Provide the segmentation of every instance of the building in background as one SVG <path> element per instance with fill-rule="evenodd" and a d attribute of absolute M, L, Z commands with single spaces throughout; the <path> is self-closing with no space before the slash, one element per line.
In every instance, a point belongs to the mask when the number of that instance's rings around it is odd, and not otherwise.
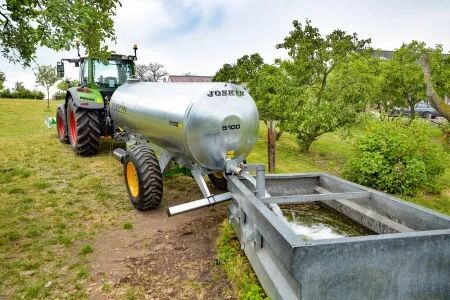
<path fill-rule="evenodd" d="M 213 76 L 207 76 L 187 75 L 169 75 L 168 77 L 168 81 L 171 82 L 212 82 Z"/>

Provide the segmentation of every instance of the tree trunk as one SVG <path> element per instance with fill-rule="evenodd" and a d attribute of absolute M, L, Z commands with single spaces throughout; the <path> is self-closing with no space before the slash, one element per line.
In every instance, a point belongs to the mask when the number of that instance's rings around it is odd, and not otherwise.
<path fill-rule="evenodd" d="M 268 121 L 267 125 L 268 131 L 267 130 L 268 138 L 268 161 L 269 173 L 274 173 L 275 171 L 276 141 L 276 134 L 274 121 Z"/>
<path fill-rule="evenodd" d="M 50 102 L 49 97 L 49 90 L 47 90 L 47 108 L 49 108 L 49 100 Z"/>
<path fill-rule="evenodd" d="M 315 138 L 307 137 L 302 136 L 304 137 L 297 136 L 297 143 L 300 149 L 300 152 L 304 153 L 308 153 L 310 149 L 310 147 L 315 140 Z"/>
<path fill-rule="evenodd" d="M 445 103 L 438 95 L 435 90 L 432 82 L 431 75 L 431 70 L 430 65 L 429 58 L 427 54 L 422 54 L 422 55 L 419 61 L 422 68 L 422 71 L 424 75 L 424 80 L 426 87 L 426 91 L 427 99 L 436 110 L 445 118 L 450 122 L 450 105 Z"/>
<path fill-rule="evenodd" d="M 410 107 L 410 114 L 411 112 L 410 119 L 410 123 L 414 120 L 415 116 L 415 104 L 410 97 L 408 100 L 408 103 Z"/>

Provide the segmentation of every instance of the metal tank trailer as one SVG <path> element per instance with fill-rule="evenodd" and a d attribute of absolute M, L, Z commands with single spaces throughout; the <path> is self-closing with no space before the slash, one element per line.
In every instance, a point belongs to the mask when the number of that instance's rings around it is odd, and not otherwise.
<path fill-rule="evenodd" d="M 230 83 L 130 83 L 118 87 L 112 96 L 110 103 L 110 114 L 119 131 L 116 137 L 126 139 L 129 150 L 116 149 L 113 154 L 123 162 L 126 182 L 131 201 L 138 210 L 154 209 L 161 202 L 162 190 L 161 174 L 168 169 L 173 161 L 190 170 L 205 199 L 173 208 L 169 208 L 168 213 L 172 215 L 231 199 L 231 193 L 212 195 L 203 177 L 208 175 L 213 183 L 221 189 L 226 189 L 226 176 L 240 171 L 240 166 L 256 142 L 258 134 L 259 118 L 256 106 L 248 92 L 241 87 Z M 159 159 L 155 157 L 154 148 L 159 151 Z"/>
<path fill-rule="evenodd" d="M 267 295 L 273 299 L 450 299 L 450 218 L 446 216 L 327 174 L 303 174 L 265 175 L 264 165 L 249 165 L 244 161 L 257 140 L 259 121 L 256 106 L 248 92 L 239 86 L 228 83 L 124 83 L 115 89 L 110 100 L 105 102 L 104 124 L 114 124 L 114 139 L 126 141 L 128 149 L 116 149 L 113 153 L 124 165 L 124 176 L 131 202 L 139 211 L 158 207 L 162 198 L 162 173 L 168 169 L 173 161 L 189 169 L 204 195 L 203 199 L 168 208 L 168 215 L 174 215 L 229 200 L 228 215 L 242 247 Z M 372 235 L 306 241 L 300 238 L 280 212 L 280 205 L 318 203 L 331 209 L 371 230 Z M 87 131 L 81 131 L 76 136 L 73 131 L 81 128 L 78 116 L 86 115 L 76 97 L 68 98 L 68 104 L 58 110 L 62 116 L 69 115 L 68 124 L 62 121 L 58 129 L 60 140 L 65 143 L 66 129 L 74 150 L 84 155 L 84 144 L 88 139 Z M 205 182 L 206 174 L 216 186 L 229 189 L 220 195 L 212 195 Z M 95 115 L 89 110 L 89 121 L 95 120 Z M 76 118 L 69 118 L 73 111 Z M 90 139 L 90 145 L 98 139 Z"/>

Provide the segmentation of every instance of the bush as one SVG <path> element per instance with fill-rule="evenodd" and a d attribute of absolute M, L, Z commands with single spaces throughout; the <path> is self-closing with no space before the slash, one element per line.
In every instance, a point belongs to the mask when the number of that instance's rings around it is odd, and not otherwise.
<path fill-rule="evenodd" d="M 55 100 L 61 100 L 65 99 L 66 94 L 67 93 L 62 91 L 58 91 L 56 92 L 52 95 L 52 99 Z"/>
<path fill-rule="evenodd" d="M 380 121 L 369 125 L 365 135 L 357 139 L 354 152 L 350 157 L 344 169 L 344 175 L 352 181 L 386 192 L 413 195 L 423 186 L 434 191 L 439 190 L 438 177 L 444 173 L 448 158 L 442 147 L 431 139 L 430 129 L 423 121 L 416 121 L 408 126 L 398 121 Z"/>
<path fill-rule="evenodd" d="M 13 89 L 13 90 L 8 89 L 0 90 L 0 98 L 5 98 L 12 99 L 16 98 L 17 99 L 32 99 L 41 100 L 45 97 L 44 93 L 38 90 L 30 90 L 23 88 L 22 88 L 18 90 L 17 91 Z"/>

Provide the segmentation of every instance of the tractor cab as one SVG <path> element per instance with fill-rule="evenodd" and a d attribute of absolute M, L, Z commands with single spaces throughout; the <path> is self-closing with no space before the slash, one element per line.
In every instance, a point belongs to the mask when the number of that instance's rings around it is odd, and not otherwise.
<path fill-rule="evenodd" d="M 135 80 L 136 78 L 135 62 L 137 58 L 136 55 L 137 45 L 134 45 L 134 55 L 128 55 L 112 54 L 106 59 L 98 59 L 90 57 L 81 57 L 79 51 L 79 45 L 77 42 L 78 58 L 72 59 L 63 59 L 59 62 L 57 62 L 57 73 L 60 78 L 64 78 L 64 61 L 75 64 L 76 67 L 79 67 L 79 85 L 83 88 L 87 88 L 95 90 L 101 93 L 103 97 L 108 96 L 110 97 L 116 88 L 130 80 Z"/>
<path fill-rule="evenodd" d="M 135 66 L 134 62 L 135 58 L 134 56 L 129 56 L 113 54 L 108 60 L 101 60 L 90 58 L 81 58 L 80 61 L 79 81 L 81 86 L 87 87 L 91 89 L 96 89 L 101 93 L 103 97 L 110 97 L 117 88 L 135 76 Z"/>

